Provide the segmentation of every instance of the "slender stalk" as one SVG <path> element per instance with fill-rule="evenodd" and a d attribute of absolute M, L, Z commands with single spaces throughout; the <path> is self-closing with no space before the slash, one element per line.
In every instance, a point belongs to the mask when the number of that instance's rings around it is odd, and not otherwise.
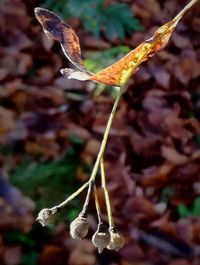
<path fill-rule="evenodd" d="M 101 217 L 101 212 L 99 203 L 98 196 L 97 192 L 96 185 L 94 185 L 94 193 L 95 203 L 97 214 L 98 220 L 98 224 L 100 224 L 102 222 Z"/>
<path fill-rule="evenodd" d="M 113 228 L 114 227 L 114 223 L 112 214 L 112 210 L 110 200 L 109 194 L 106 183 L 106 179 L 104 167 L 104 164 L 103 157 L 100 162 L 101 174 L 102 187 L 104 191 L 105 200 L 106 204 L 107 212 L 108 216 L 109 228 Z"/>
<path fill-rule="evenodd" d="M 87 215 L 87 211 L 91 195 L 92 190 L 94 183 L 92 182 L 90 182 L 88 189 L 86 198 L 84 203 L 83 208 L 81 212 L 83 215 Z"/>
<path fill-rule="evenodd" d="M 91 182 L 94 182 L 100 163 L 101 158 L 103 157 L 109 134 L 112 124 L 116 111 L 118 104 L 122 94 L 123 90 L 122 88 L 118 88 L 118 93 L 116 98 L 111 112 L 107 123 L 106 129 L 104 133 L 103 138 L 98 155 L 91 174 L 90 179 L 64 201 L 56 207 L 60 209 L 67 205 L 68 203 L 69 202 L 82 192 L 84 189 L 88 187 Z"/>
<path fill-rule="evenodd" d="M 174 21 L 175 21 L 177 22 L 173 25 L 175 26 L 177 25 L 179 21 L 182 17 L 193 5 L 199 1 L 200 0 L 193 0 L 191 1 L 177 14 L 173 20 Z"/>
<path fill-rule="evenodd" d="M 88 187 L 91 182 L 90 180 L 85 183 L 77 190 L 72 194 L 64 201 L 57 206 L 54 206 L 58 209 L 60 209 L 67 205 L 68 203 L 81 193 L 84 189 Z"/>

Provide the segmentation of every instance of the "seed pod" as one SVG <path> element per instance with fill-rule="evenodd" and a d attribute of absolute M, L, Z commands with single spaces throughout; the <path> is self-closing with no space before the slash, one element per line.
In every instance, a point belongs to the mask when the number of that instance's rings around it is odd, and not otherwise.
<path fill-rule="evenodd" d="M 93 244 L 98 248 L 98 252 L 101 253 L 102 253 L 103 249 L 107 247 L 110 243 L 110 233 L 107 227 L 107 225 L 106 227 L 103 223 L 99 223 L 101 224 L 98 224 L 98 226 L 97 230 L 93 236 L 92 239 Z"/>
<path fill-rule="evenodd" d="M 36 217 L 36 221 L 37 221 L 43 226 L 45 226 L 52 222 L 54 218 L 54 214 L 57 212 L 57 208 L 55 207 L 53 208 L 45 208 L 40 211 L 37 218 Z"/>
<path fill-rule="evenodd" d="M 113 250 L 117 251 L 121 248 L 122 248 L 125 242 L 125 240 L 122 234 L 116 230 L 116 229 L 112 227 L 112 228 L 109 229 L 111 238 L 110 243 L 107 248 L 111 250 Z"/>
<path fill-rule="evenodd" d="M 70 233 L 72 237 L 72 238 L 77 239 L 83 239 L 88 234 L 89 226 L 88 221 L 86 215 L 83 215 L 81 212 L 78 217 L 70 224 Z"/>

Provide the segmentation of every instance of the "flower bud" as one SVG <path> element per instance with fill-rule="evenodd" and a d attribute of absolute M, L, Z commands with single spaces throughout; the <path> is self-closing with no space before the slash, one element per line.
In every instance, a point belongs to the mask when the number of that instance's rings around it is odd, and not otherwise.
<path fill-rule="evenodd" d="M 81 212 L 78 217 L 70 224 L 70 233 L 72 237 L 72 238 L 77 239 L 83 239 L 88 234 L 89 226 L 88 221 L 85 214 L 84 216 Z"/>
<path fill-rule="evenodd" d="M 121 248 L 122 248 L 125 242 L 125 240 L 122 234 L 116 230 L 116 229 L 112 227 L 112 228 L 109 229 L 110 233 L 110 237 L 111 237 L 110 243 L 107 247 L 108 249 L 117 251 Z"/>
<path fill-rule="evenodd" d="M 57 208 L 55 207 L 53 208 L 45 208 L 40 211 L 37 218 L 36 217 L 36 221 L 37 221 L 43 226 L 45 226 L 52 222 L 54 218 L 54 214 L 57 212 Z"/>
<path fill-rule="evenodd" d="M 109 245 L 110 241 L 110 234 L 108 229 L 107 226 L 106 226 L 102 223 L 101 222 L 98 226 L 97 230 L 93 236 L 92 239 L 93 244 L 98 248 L 98 252 L 101 253 L 102 253 L 103 249 L 107 247 Z"/>

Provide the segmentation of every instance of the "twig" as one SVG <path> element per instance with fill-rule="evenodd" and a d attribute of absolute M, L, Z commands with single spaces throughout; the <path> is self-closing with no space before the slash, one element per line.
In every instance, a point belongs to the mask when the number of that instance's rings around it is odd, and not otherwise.
<path fill-rule="evenodd" d="M 83 208 L 81 212 L 83 215 L 87 216 L 87 211 L 91 195 L 92 190 L 94 183 L 92 182 L 90 182 L 88 189 L 87 195 L 84 203 Z"/>
<path fill-rule="evenodd" d="M 102 187 L 104 192 L 105 199 L 107 211 L 108 216 L 109 228 L 113 228 L 114 226 L 113 218 L 112 214 L 112 210 L 110 201 L 109 194 L 106 183 L 106 179 L 104 167 L 104 164 L 103 157 L 100 162 L 101 174 Z"/>
<path fill-rule="evenodd" d="M 76 191 L 71 195 L 64 201 L 60 204 L 58 206 L 54 206 L 57 207 L 59 209 L 63 208 L 65 206 L 73 199 L 78 195 L 94 181 L 96 177 L 100 163 L 100 162 L 103 157 L 107 142 L 109 134 L 112 124 L 116 111 L 117 107 L 123 91 L 123 89 L 119 87 L 118 89 L 118 93 L 116 98 L 111 112 L 108 120 L 106 128 L 101 145 L 96 161 L 94 165 L 92 173 L 89 180 L 84 184 Z"/>
<path fill-rule="evenodd" d="M 99 204 L 98 196 L 97 192 L 96 185 L 94 185 L 94 193 L 95 203 L 97 214 L 98 220 L 98 224 L 102 223 L 101 216 L 101 212 Z"/>

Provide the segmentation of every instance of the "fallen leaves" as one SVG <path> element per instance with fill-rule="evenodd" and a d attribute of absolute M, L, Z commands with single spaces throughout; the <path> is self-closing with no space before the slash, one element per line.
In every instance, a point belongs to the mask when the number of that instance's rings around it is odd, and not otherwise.
<path fill-rule="evenodd" d="M 119 107 L 110 137 L 105 159 L 108 182 L 108 187 L 111 193 L 115 221 L 126 236 L 127 243 L 119 255 L 105 253 L 107 264 L 144 265 L 199 264 L 199 238 L 200 224 L 196 217 L 179 218 L 177 206 L 184 203 L 189 210 L 196 197 L 200 195 L 199 180 L 200 165 L 199 146 L 200 125 L 199 120 L 199 43 L 199 2 L 187 15 L 173 34 L 169 45 L 141 67 L 129 84 Z M 77 149 L 82 159 L 87 165 L 87 173 L 81 164 L 77 172 L 77 180 L 87 180 L 89 167 L 93 163 L 112 102 L 106 93 L 96 98 L 86 91 L 91 91 L 90 85 L 74 80 L 66 80 L 57 73 L 67 63 L 62 61 L 57 46 L 47 39 L 34 17 L 31 7 L 32 3 L 15 0 L 6 2 L 0 10 L 1 29 L 0 48 L 0 101 L 3 112 L 0 123 L 1 131 L 1 147 L 0 166 L 5 170 L 15 169 L 21 162 L 23 156 L 31 156 L 34 162 L 39 160 L 43 162 L 55 159 L 71 148 Z M 97 257 L 86 241 L 70 242 L 64 223 L 62 230 L 59 226 L 48 242 L 39 229 L 35 230 L 45 242 L 40 243 L 42 247 L 38 254 L 41 262 L 48 265 L 60 261 L 74 264 L 81 262 L 91 264 L 102 263 L 98 260 L 105 257 Z M 126 39 L 125 43 L 133 49 L 146 38 L 145 32 L 154 32 L 155 28 L 171 18 L 175 12 L 181 9 L 185 1 L 175 1 L 137 0 L 133 2 L 127 1 L 141 20 L 146 30 Z M 189 261 L 180 254 L 176 257 L 163 250 L 158 250 L 156 245 L 144 243 L 134 236 L 140 230 L 148 233 L 152 227 L 156 227 L 170 235 L 192 245 L 196 256 Z M 14 213 L 10 204 L 1 198 L 0 207 L 1 222 L 0 229 L 10 231 L 11 227 L 31 229 L 34 205 L 20 193 L 19 200 L 13 195 L 13 200 L 21 206 L 23 211 L 20 216 Z M 82 29 L 78 28 L 85 50 L 91 47 L 98 49 L 114 46 L 111 42 L 100 43 L 99 48 L 97 39 L 94 43 Z M 3 232 L 0 238 L 0 263 L 4 264 L 10 253 L 16 253 L 16 261 L 19 260 L 18 251 L 7 246 Z M 75 134 L 84 142 L 79 146 L 72 143 L 70 137 Z M 68 91 L 83 95 L 79 100 L 68 99 Z M 20 246 L 21 255 L 25 254 L 21 243 L 16 243 L 16 247 Z M 39 193 L 43 194 L 45 188 L 39 187 Z M 5 150 L 9 150 L 10 155 L 3 156 Z M 182 162 L 188 157 L 187 163 Z M 83 260 L 78 259 L 83 254 Z M 93 222 L 95 227 L 95 220 L 91 217 Z"/>

